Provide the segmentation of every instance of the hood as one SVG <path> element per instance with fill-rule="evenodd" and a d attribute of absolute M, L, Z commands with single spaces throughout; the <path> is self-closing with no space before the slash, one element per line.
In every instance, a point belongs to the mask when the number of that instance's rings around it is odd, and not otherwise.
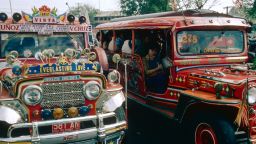
<path fill-rule="evenodd" d="M 201 79 L 210 80 L 226 83 L 234 84 L 238 85 L 248 80 L 249 81 L 255 80 L 256 78 L 256 71 L 249 68 L 251 67 L 245 64 L 243 65 L 238 65 L 222 66 L 208 67 L 210 66 L 205 67 L 189 68 L 182 70 L 178 72 L 178 75 L 185 75 L 188 77 L 197 77 Z"/>
<path fill-rule="evenodd" d="M 192 67 L 194 68 L 188 67 L 184 67 L 178 71 L 177 72 L 177 76 L 176 74 L 174 85 L 187 89 L 203 91 L 212 93 L 216 94 L 218 90 L 222 96 L 227 97 L 233 97 L 240 98 L 242 97 L 242 93 L 246 86 L 246 85 L 250 87 L 251 84 L 256 85 L 256 72 L 255 70 L 251 70 L 250 68 L 251 67 L 246 64 L 242 65 L 230 65 L 212 66 L 208 66 Z"/>

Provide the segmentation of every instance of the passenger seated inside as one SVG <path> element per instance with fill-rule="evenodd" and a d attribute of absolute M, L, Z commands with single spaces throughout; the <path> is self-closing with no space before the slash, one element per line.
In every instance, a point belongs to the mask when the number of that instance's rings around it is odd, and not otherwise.
<path fill-rule="evenodd" d="M 116 46 L 116 50 L 114 51 L 119 52 L 122 50 L 122 47 L 124 43 L 124 37 L 123 33 L 117 33 L 117 37 L 115 42 Z"/>
<path fill-rule="evenodd" d="M 101 45 L 100 46 L 101 42 L 101 36 L 100 32 L 97 32 L 96 34 L 96 38 L 95 42 L 96 46 L 100 47 Z"/>
<path fill-rule="evenodd" d="M 149 49 L 147 54 L 144 58 L 143 56 L 143 61 L 145 74 L 146 86 L 149 91 L 157 93 L 164 93 L 166 89 L 167 85 L 167 80 L 165 72 L 163 71 L 163 67 L 160 61 L 160 59 L 158 55 L 158 47 L 157 43 L 153 43 Z"/>
<path fill-rule="evenodd" d="M 132 50 L 132 45 L 131 40 L 125 40 L 123 45 L 122 46 L 122 53 L 124 53 L 131 54 Z"/>
<path fill-rule="evenodd" d="M 105 50 L 109 50 L 108 49 L 109 44 L 112 39 L 112 32 L 110 31 L 103 31 L 101 39 L 102 48 Z"/>

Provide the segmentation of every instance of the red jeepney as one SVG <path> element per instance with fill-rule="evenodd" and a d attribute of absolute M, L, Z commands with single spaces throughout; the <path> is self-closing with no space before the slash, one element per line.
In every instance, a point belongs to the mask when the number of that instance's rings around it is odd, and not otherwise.
<path fill-rule="evenodd" d="M 0 42 L 1 40 L 0 53 L 0 143 L 46 143 L 50 144 L 69 143 L 121 143 L 124 132 L 127 126 L 125 115 L 122 105 L 125 99 L 122 91 L 123 87 L 119 84 L 120 75 L 117 70 L 109 71 L 106 54 L 101 48 L 93 47 L 92 27 L 86 23 L 86 18 L 83 16 L 77 18 L 71 14 L 65 14 L 57 15 L 57 9 L 44 6 L 39 8 L 33 7 L 33 14 L 24 13 L 16 13 L 10 18 L 4 13 L 0 13 Z M 103 71 L 109 75 L 107 79 Z"/>
<path fill-rule="evenodd" d="M 128 97 L 142 105 L 149 107 L 175 120 L 184 127 L 182 134 L 188 133 L 185 137 L 196 144 L 207 143 L 233 143 L 256 142 L 256 114 L 255 110 L 256 102 L 256 73 L 254 65 L 247 63 L 248 59 L 247 31 L 250 27 L 245 19 L 237 18 L 227 15 L 205 10 L 188 10 L 180 12 L 171 12 L 151 14 L 114 19 L 113 22 L 100 25 L 95 28 L 100 31 L 102 47 L 111 53 L 122 52 L 122 57 L 131 60 L 127 65 L 128 73 Z M 124 69 L 120 62 L 119 69 Z M 151 71 L 157 72 L 152 77 Z M 152 56 L 152 51 L 156 54 Z"/>

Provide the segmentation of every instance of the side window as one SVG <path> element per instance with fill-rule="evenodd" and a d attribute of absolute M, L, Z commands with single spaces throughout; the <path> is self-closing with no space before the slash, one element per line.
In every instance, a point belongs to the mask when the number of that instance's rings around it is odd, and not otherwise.
<path fill-rule="evenodd" d="M 148 49 L 150 45 L 150 40 L 152 43 L 152 36 L 151 38 L 150 34 L 148 30 L 135 30 L 135 54 L 137 54 L 142 57 L 143 57 L 147 55 Z"/>
<path fill-rule="evenodd" d="M 157 48 L 157 50 L 160 58 L 165 57 L 167 52 L 167 48 L 170 47 L 170 36 L 166 33 L 168 33 L 168 30 L 136 30 L 135 33 L 135 54 L 137 54 L 141 56 L 141 57 L 145 57 L 147 55 L 149 48 L 153 46 L 154 44 Z"/>

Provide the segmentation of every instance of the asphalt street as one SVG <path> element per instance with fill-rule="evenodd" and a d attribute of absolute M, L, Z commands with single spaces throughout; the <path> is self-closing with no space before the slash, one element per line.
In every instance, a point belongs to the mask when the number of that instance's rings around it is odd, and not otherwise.
<path fill-rule="evenodd" d="M 141 106 L 134 102 L 130 100 L 128 102 L 128 130 L 126 134 L 126 137 L 125 144 L 179 144 L 184 143 L 184 138 L 182 139 L 178 128 L 176 123 L 172 120 L 150 109 Z"/>

